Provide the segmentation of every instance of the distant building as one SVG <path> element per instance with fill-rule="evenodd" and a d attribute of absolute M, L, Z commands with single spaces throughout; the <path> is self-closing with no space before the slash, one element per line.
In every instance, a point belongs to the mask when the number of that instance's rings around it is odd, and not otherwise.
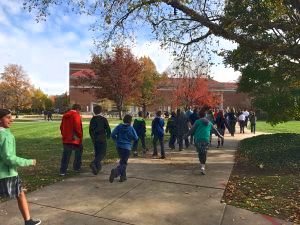
<path fill-rule="evenodd" d="M 88 85 L 84 85 L 79 82 L 77 78 L 88 74 L 91 75 L 95 73 L 90 69 L 90 64 L 86 63 L 69 63 L 69 92 L 71 105 L 72 104 L 76 103 L 81 105 L 83 111 L 88 112 L 92 112 L 93 104 L 98 104 L 101 100 L 96 98 L 95 93 L 96 89 L 93 87 Z M 237 83 L 225 82 L 220 82 L 213 80 L 208 80 L 208 85 L 209 91 L 214 93 L 220 97 L 221 101 L 219 108 L 231 107 L 240 108 L 250 108 L 251 106 L 250 98 L 245 94 L 236 92 L 237 87 Z M 173 107 L 170 98 L 174 90 L 180 82 L 181 78 L 169 78 L 169 79 L 160 85 L 159 85 L 157 94 L 159 97 L 152 105 L 148 107 L 149 111 L 153 112 L 157 110 L 170 111 Z M 113 103 L 107 100 L 106 103 L 110 108 L 109 110 L 113 110 Z M 134 112 L 138 111 L 138 107 L 131 106 L 129 111 Z"/>

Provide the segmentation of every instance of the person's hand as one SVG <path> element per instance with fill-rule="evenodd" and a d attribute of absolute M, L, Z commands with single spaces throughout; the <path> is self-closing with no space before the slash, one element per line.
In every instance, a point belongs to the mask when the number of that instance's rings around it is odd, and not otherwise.
<path fill-rule="evenodd" d="M 33 166 L 36 166 L 37 161 L 36 160 L 36 159 L 31 160 L 33 161 Z"/>

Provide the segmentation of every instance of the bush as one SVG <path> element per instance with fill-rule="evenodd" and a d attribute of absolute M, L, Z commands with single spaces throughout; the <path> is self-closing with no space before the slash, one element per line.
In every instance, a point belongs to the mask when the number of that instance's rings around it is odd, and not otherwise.
<path fill-rule="evenodd" d="M 241 141 L 239 146 L 238 155 L 244 158 L 251 165 L 258 166 L 262 166 L 267 169 L 281 169 L 294 171 L 300 169 L 300 134 L 279 133 L 279 134 L 266 135 L 262 135 L 247 139 Z"/>

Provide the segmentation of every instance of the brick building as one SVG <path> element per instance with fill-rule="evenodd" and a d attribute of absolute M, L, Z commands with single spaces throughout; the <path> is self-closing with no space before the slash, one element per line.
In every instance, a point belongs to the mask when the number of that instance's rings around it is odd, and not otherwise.
<path fill-rule="evenodd" d="M 71 104 L 77 103 L 81 105 L 83 111 L 87 112 L 91 112 L 94 104 L 99 104 L 100 100 L 95 97 L 95 87 L 85 84 L 78 82 L 78 78 L 81 76 L 88 75 L 94 76 L 94 72 L 90 68 L 90 64 L 86 63 L 69 63 L 69 91 Z M 209 90 L 219 96 L 221 100 L 220 108 L 230 107 L 241 108 L 250 108 L 251 106 L 250 98 L 245 94 L 236 92 L 237 87 L 236 83 L 223 82 L 219 82 L 214 80 L 208 80 L 208 86 Z M 170 111 L 173 107 L 170 98 L 174 90 L 180 81 L 180 78 L 169 78 L 169 79 L 160 85 L 159 84 L 157 98 L 154 102 L 154 104 L 148 107 L 149 112 L 153 112 L 159 109 L 166 111 L 166 110 Z M 137 112 L 139 107 L 132 106 L 128 110 L 132 112 Z M 112 102 L 106 101 L 106 105 L 110 105 L 109 110 L 112 110 L 114 107 Z"/>

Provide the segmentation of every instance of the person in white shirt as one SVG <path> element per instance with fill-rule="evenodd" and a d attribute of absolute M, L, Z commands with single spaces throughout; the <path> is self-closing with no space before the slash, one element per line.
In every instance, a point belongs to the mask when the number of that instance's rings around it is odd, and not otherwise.
<path fill-rule="evenodd" d="M 240 133 L 244 133 L 245 122 L 246 118 L 243 112 L 241 112 L 238 118 L 240 129 Z"/>
<path fill-rule="evenodd" d="M 245 109 L 245 111 L 243 113 L 245 116 L 245 122 L 244 126 L 247 127 L 250 113 L 247 111 L 247 109 Z"/>

